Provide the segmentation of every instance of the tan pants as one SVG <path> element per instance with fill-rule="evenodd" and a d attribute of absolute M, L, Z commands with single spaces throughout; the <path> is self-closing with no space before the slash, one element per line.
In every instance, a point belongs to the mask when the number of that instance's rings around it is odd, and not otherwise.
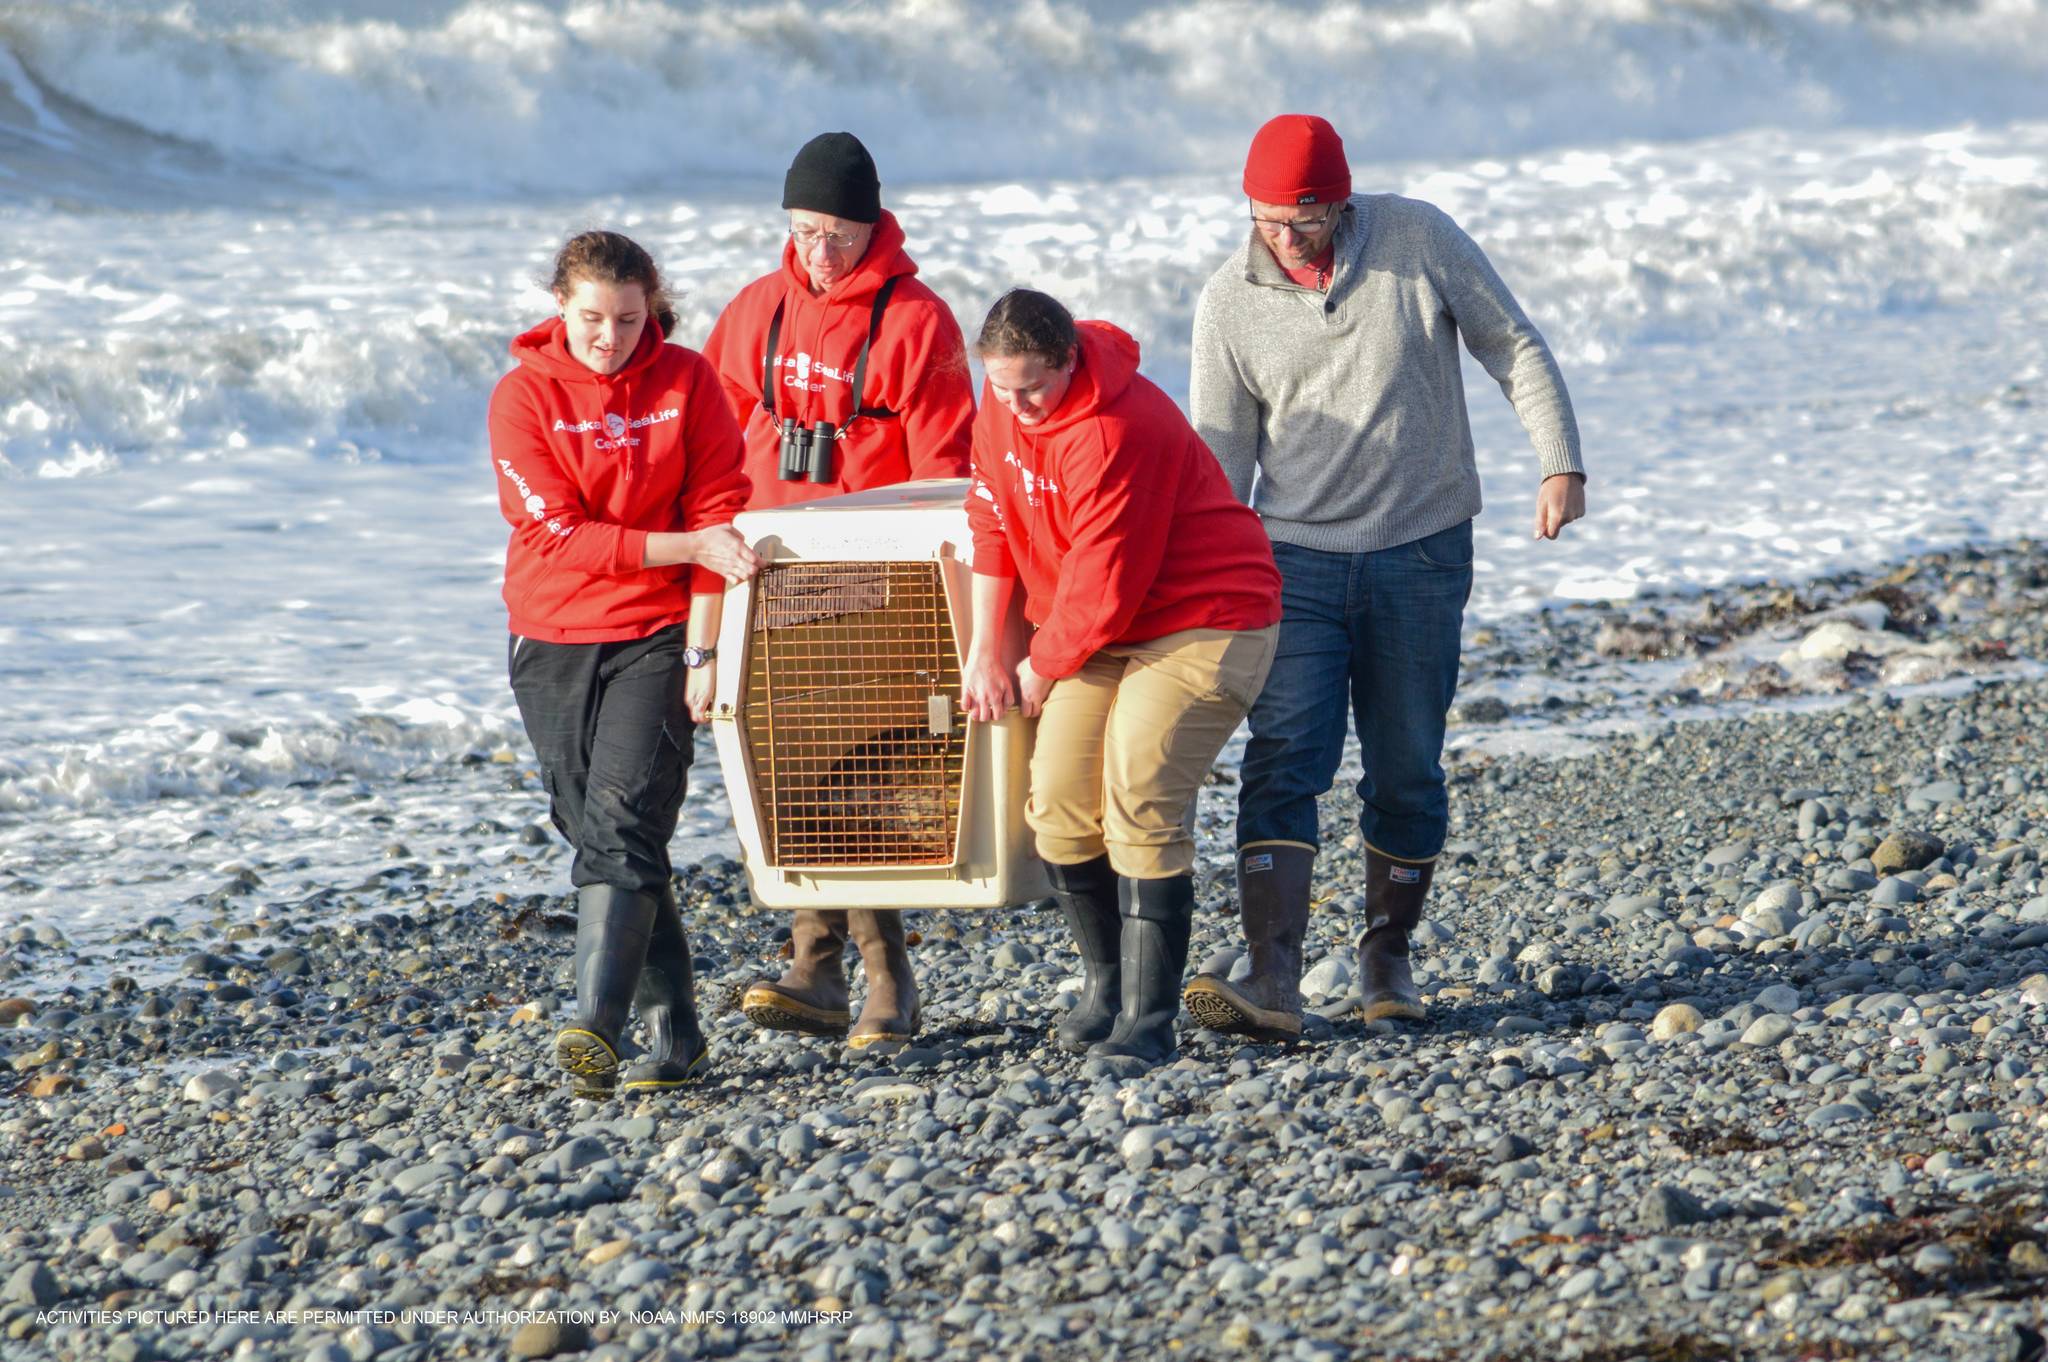
<path fill-rule="evenodd" d="M 1193 816 L 1195 797 L 1215 758 L 1249 709 L 1265 680 L 1277 646 L 1278 625 L 1251 631 L 1191 629 L 1139 644 L 1100 649 L 1078 672 L 1055 683 L 1038 719 L 1026 816 L 1042 859 L 1055 864 L 1077 864 L 1107 853 L 1117 874 L 1140 879 L 1165 878 L 1190 871 L 1194 863 Z"/>

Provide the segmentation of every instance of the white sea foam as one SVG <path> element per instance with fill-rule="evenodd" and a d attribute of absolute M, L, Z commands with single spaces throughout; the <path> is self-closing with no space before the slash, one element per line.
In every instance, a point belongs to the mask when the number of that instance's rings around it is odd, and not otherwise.
<path fill-rule="evenodd" d="M 704 188 L 705 177 L 767 174 L 820 125 L 857 127 L 872 141 L 890 182 L 1168 173 L 1236 164 L 1249 131 L 1274 111 L 1277 94 L 1339 121 L 1358 160 L 1473 157 L 1638 138 L 1666 141 L 1761 127 L 1923 126 L 2041 116 L 2048 77 L 2048 8 L 2037 0 L 1860 4 L 1844 0 L 1709 0 L 1660 6 L 1635 0 L 1388 0 L 1096 0 L 1092 3 L 939 4 L 908 0 L 831 7 L 787 0 L 657 4 L 647 0 L 420 0 L 406 5 L 297 0 L 164 7 L 149 0 L 46 0 L 0 18 L 0 41 L 37 84 L 10 81 L 41 127 L 63 128 L 66 108 L 229 158 L 411 187 L 592 193 Z"/>
<path fill-rule="evenodd" d="M 377 779 L 519 738 L 501 671 L 502 617 L 495 600 L 504 536 L 483 470 L 482 408 L 509 339 L 547 306 L 535 282 L 563 230 L 607 220 L 645 239 L 683 285 L 681 339 L 699 342 L 730 293 L 774 261 L 780 234 L 766 187 L 754 194 L 524 206 L 339 207 L 315 223 L 258 213 L 77 214 L 20 206 L 0 277 L 12 324 L 0 333 L 0 491 L 19 507 L 10 544 L 9 699 L 0 721 L 0 809 L 87 808 L 354 776 Z M 1704 142 L 1368 168 L 1361 173 L 1443 204 L 1482 241 L 1561 355 L 1585 432 L 1594 516 L 1554 545 L 1528 540 L 1533 461 L 1510 410 L 1475 366 L 1467 378 L 1490 512 L 1479 520 L 1476 619 L 1555 599 L 1600 599 L 1770 575 L 1797 577 L 1943 543 L 2030 533 L 2048 510 L 2041 395 L 2048 373 L 2048 261 L 2025 245 L 2048 236 L 2048 204 L 2017 169 L 2048 164 L 2048 124 L 1904 134 L 1755 132 Z M 1205 177 L 921 188 L 898 205 L 930 279 L 969 322 L 1007 285 L 1031 281 L 1139 335 L 1151 375 L 1184 396 L 1192 297 L 1243 230 L 1241 201 Z"/>

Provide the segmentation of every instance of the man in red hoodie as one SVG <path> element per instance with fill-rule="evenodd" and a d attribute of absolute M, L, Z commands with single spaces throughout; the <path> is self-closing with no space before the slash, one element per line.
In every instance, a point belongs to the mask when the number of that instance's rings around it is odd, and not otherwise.
<path fill-rule="evenodd" d="M 801 149 L 786 174 L 783 207 L 789 212 L 790 234 L 780 269 L 744 287 L 720 317 L 704 347 L 744 433 L 750 508 L 782 505 L 914 479 L 966 476 L 974 404 L 962 333 L 945 302 L 918 279 L 896 218 L 881 207 L 878 174 L 866 148 L 852 134 L 820 134 Z M 910 1038 L 918 1024 L 918 1005 L 900 911 L 803 911 L 794 914 L 791 965 L 779 980 L 758 982 L 743 996 L 743 1012 L 759 1026 L 818 1034 L 846 1034 L 854 1047 Z M 857 1021 L 851 1017 L 842 953 L 849 935 L 861 950 L 868 990 Z M 828 422 L 832 438 L 811 440 L 807 464 L 791 478 L 784 456 L 784 422 L 814 435 Z"/>

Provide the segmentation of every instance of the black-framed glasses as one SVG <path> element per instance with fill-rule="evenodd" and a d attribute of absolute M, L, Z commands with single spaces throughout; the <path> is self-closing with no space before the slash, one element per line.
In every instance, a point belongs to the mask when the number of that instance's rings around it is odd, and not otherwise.
<path fill-rule="evenodd" d="M 1312 237 L 1323 230 L 1338 217 L 1341 210 L 1333 210 L 1318 218 L 1308 219 L 1280 220 L 1265 218 L 1252 214 L 1249 219 L 1255 227 L 1271 232 L 1290 231 L 1304 238 Z"/>
<path fill-rule="evenodd" d="M 790 237 L 801 253 L 807 253 L 822 242 L 834 250 L 844 251 L 851 248 L 859 239 L 859 232 L 822 232 L 815 229 L 792 227 L 789 232 Z"/>

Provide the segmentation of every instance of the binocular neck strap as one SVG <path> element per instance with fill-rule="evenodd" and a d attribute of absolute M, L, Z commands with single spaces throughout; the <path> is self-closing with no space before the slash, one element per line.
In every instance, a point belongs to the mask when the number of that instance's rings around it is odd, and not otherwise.
<path fill-rule="evenodd" d="M 869 409 L 862 405 L 865 377 L 870 349 L 888 302 L 902 276 L 896 275 L 885 281 L 875 295 L 871 308 L 868 330 L 859 353 L 852 377 L 852 407 L 846 426 L 860 415 L 891 415 L 885 408 Z M 763 363 L 762 404 L 773 425 L 776 414 L 775 392 L 778 386 L 775 374 L 775 363 L 787 298 L 778 301 L 767 332 Z"/>

